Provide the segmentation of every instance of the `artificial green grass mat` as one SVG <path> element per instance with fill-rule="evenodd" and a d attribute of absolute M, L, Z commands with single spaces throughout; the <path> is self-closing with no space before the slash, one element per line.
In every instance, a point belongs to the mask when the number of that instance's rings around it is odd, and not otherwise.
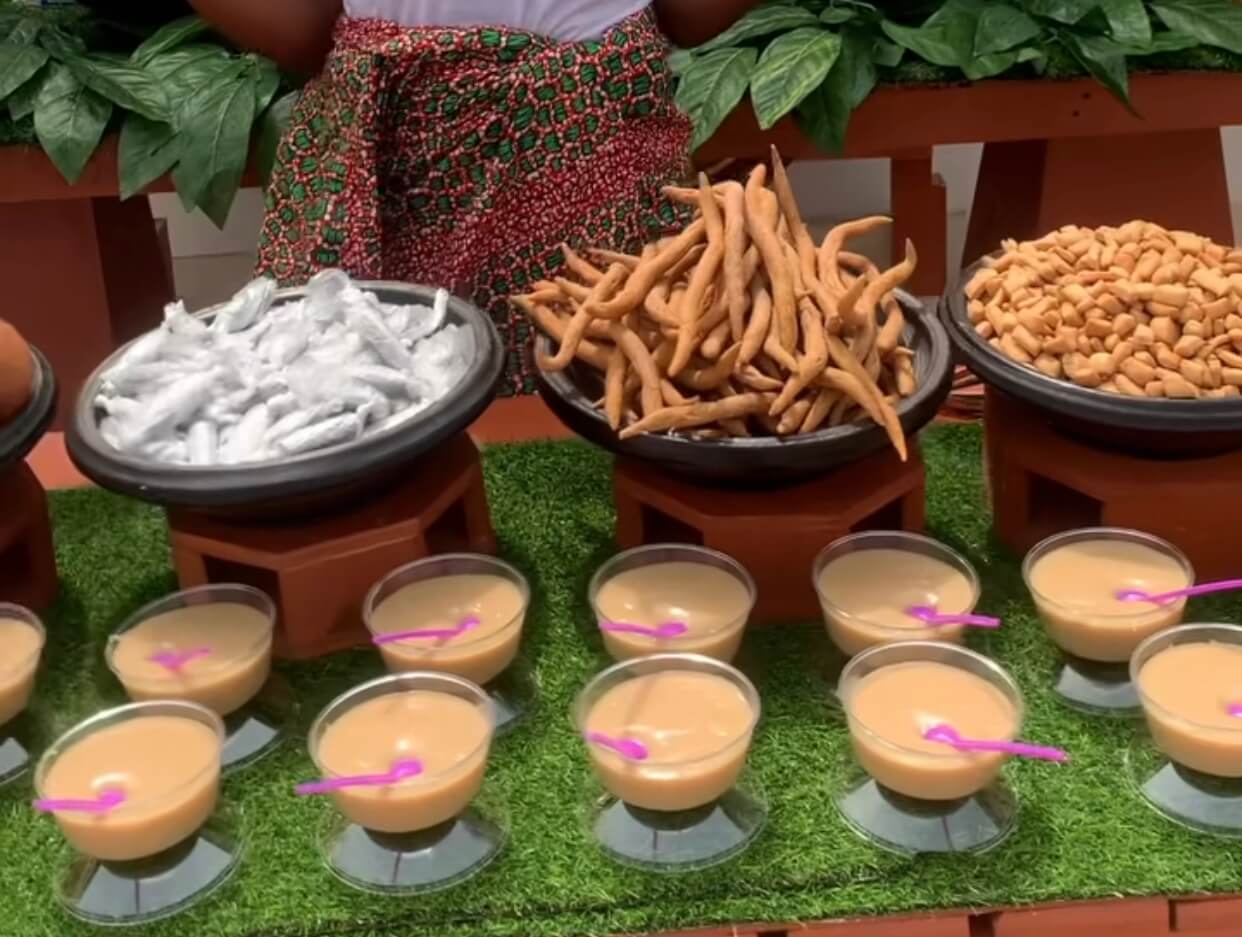
<path fill-rule="evenodd" d="M 142 931 L 149 935 L 405 937 L 536 937 L 661 931 L 711 923 L 788 922 L 948 907 L 1009 905 L 1058 899 L 1242 891 L 1242 851 L 1233 843 L 1198 837 L 1162 820 L 1140 803 L 1124 777 L 1122 753 L 1141 730 L 1138 724 L 1085 718 L 1060 706 L 1048 687 L 1055 657 L 1023 592 L 1016 561 L 991 540 L 981 481 L 979 433 L 974 427 L 937 427 L 924 434 L 931 532 L 968 554 L 985 580 L 984 610 L 1006 617 L 1003 632 L 971 635 L 972 643 L 1008 665 L 1028 695 L 1027 737 L 1070 749 L 1072 764 L 1012 763 L 1005 772 L 1023 807 L 1016 835 L 986 857 L 897 857 L 876 851 L 846 831 L 831 802 L 853 767 L 846 730 L 827 702 L 828 687 L 820 675 L 828 642 L 820 624 L 753 630 L 739 663 L 758 684 L 765 710 L 749 764 L 771 803 L 770 823 L 755 847 L 735 861 L 700 874 L 658 876 L 618 867 L 592 846 L 582 819 L 592 775 L 567 713 L 576 690 L 607 663 L 585 599 L 586 580 L 613 547 L 608 457 L 581 443 L 538 443 L 491 448 L 484 462 L 501 552 L 530 576 L 534 595 L 522 653 L 538 687 L 539 707 L 529 722 L 496 743 L 489 770 L 490 796 L 506 801 L 512 833 L 504 855 L 477 879 L 454 890 L 416 899 L 382 899 L 338 885 L 320 863 L 314 841 L 332 807 L 323 800 L 293 797 L 292 784 L 314 775 L 302 741 L 295 738 L 266 761 L 226 781 L 224 800 L 238 809 L 250 843 L 243 867 L 219 894 L 198 909 Z M 57 733 L 119 697 L 101 662 L 102 637 L 131 610 L 174 586 L 161 512 L 106 493 L 85 490 L 53 494 L 52 503 L 64 594 L 49 620 L 51 633 L 33 715 L 47 734 Z M 19 782 L 0 793 L 0 931 L 11 937 L 90 934 L 61 914 L 50 884 L 65 849 L 53 822 L 30 811 L 28 782 Z M 329 698 L 381 669 L 375 654 L 357 653 L 284 668 L 302 701 L 303 728 Z M 1238 620 L 1239 605 L 1218 600 L 1191 606 L 1191 620 Z"/>

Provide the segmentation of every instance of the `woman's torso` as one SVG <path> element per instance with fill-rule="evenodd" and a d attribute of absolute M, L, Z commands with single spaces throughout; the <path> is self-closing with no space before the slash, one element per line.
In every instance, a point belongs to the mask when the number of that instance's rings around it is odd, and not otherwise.
<path fill-rule="evenodd" d="M 507 27 L 547 35 L 563 41 L 576 41 L 599 38 L 611 27 L 648 5 L 651 0 L 345 0 L 345 11 L 349 16 L 390 20 L 404 26 L 428 26 L 445 27 L 483 25 Z"/>

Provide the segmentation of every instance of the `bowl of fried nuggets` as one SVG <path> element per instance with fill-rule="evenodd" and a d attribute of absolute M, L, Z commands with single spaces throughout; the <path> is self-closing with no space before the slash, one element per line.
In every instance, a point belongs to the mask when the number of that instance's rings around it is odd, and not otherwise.
<path fill-rule="evenodd" d="M 913 246 L 907 242 L 905 259 L 886 271 L 848 248 L 849 240 L 890 222 L 886 217 L 869 217 L 839 225 L 817 244 L 804 225 L 780 158 L 774 152 L 771 187 L 766 164 L 759 164 L 745 181 L 666 189 L 666 196 L 688 207 L 691 218 L 680 234 L 649 245 L 638 255 L 566 247 L 566 274 L 513 299 L 541 332 L 534 345 L 537 386 L 548 405 L 574 432 L 612 452 L 653 462 L 670 471 L 713 483 L 761 486 L 801 481 L 890 447 L 902 461 L 909 457 L 909 439 L 933 418 L 949 392 L 952 376 L 950 343 L 934 312 L 900 289 L 918 263 Z"/>

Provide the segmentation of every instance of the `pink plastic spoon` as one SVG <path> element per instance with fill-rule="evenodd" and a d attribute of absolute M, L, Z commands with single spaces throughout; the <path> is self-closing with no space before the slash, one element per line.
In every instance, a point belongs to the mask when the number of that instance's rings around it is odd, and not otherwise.
<path fill-rule="evenodd" d="M 153 654 L 148 658 L 151 662 L 156 663 L 174 672 L 179 672 L 191 661 L 211 654 L 213 650 L 209 647 L 201 647 L 186 651 L 163 651 Z"/>
<path fill-rule="evenodd" d="M 295 793 L 302 796 L 323 794 L 353 787 L 382 786 L 391 784 L 420 775 L 423 771 L 423 764 L 415 759 L 395 761 L 390 771 L 382 774 L 347 776 L 300 784 L 295 789 Z"/>
<path fill-rule="evenodd" d="M 1242 589 L 1242 579 L 1233 579 L 1207 583 L 1165 593 L 1153 594 L 1137 589 L 1120 589 L 1115 594 L 1116 598 L 1122 601 L 1133 602 L 1143 601 L 1161 605 L 1183 598 Z"/>
<path fill-rule="evenodd" d="M 645 745 L 637 739 L 629 738 L 616 738 L 597 732 L 589 732 L 584 736 L 589 743 L 608 749 L 630 760 L 641 761 L 648 758 L 649 753 Z"/>
<path fill-rule="evenodd" d="M 923 737 L 928 740 L 949 745 L 960 751 L 969 752 L 999 752 L 1021 757 L 1059 762 L 1067 762 L 1070 758 L 1065 751 L 1055 748 L 1031 745 L 1026 743 L 968 739 L 961 737 L 957 731 L 947 724 L 938 724 L 927 730 Z"/>
<path fill-rule="evenodd" d="M 621 622 L 603 621 L 599 626 L 602 631 L 621 634 L 632 634 L 661 639 L 671 638 L 683 635 L 689 630 L 687 623 L 679 621 L 671 621 L 652 627 Z"/>
<path fill-rule="evenodd" d="M 912 606 L 905 610 L 906 614 L 918 619 L 932 627 L 961 625 L 994 629 L 1001 627 L 1001 620 L 995 617 L 971 614 L 941 614 L 932 606 Z"/>
<path fill-rule="evenodd" d="M 40 799 L 33 802 L 34 809 L 41 812 L 53 813 L 58 812 L 76 812 L 92 814 L 104 814 L 118 807 L 126 801 L 126 794 L 118 789 L 107 789 L 100 792 L 96 799 Z"/>
<path fill-rule="evenodd" d="M 446 629 L 429 629 L 390 633 L 373 636 L 374 645 L 384 645 L 408 640 L 425 639 L 453 639 L 481 625 L 481 620 L 476 616 L 472 615 L 462 619 L 455 627 Z"/>
<path fill-rule="evenodd" d="M 1242 703 L 1231 703 L 1226 705 L 1226 711 L 1230 716 L 1242 718 Z"/>

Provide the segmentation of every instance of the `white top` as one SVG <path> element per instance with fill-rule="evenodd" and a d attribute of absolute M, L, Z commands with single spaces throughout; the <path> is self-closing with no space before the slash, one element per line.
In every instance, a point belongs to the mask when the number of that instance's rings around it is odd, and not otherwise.
<path fill-rule="evenodd" d="M 579 41 L 601 37 L 608 29 L 649 5 L 650 0 L 344 0 L 346 14 L 355 17 L 388 19 L 405 26 L 463 26 L 480 25 L 508 27 L 547 35 L 562 41 Z"/>

